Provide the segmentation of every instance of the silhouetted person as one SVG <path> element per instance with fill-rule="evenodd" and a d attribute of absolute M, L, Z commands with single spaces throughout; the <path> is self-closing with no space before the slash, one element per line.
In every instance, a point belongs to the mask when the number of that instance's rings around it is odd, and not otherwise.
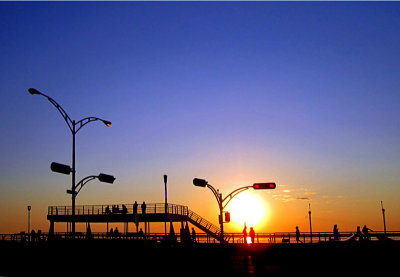
<path fill-rule="evenodd" d="M 133 214 L 136 215 L 137 214 L 138 204 L 136 200 L 135 203 L 133 205 Z"/>
<path fill-rule="evenodd" d="M 195 242 L 196 242 L 196 233 L 193 227 L 192 228 L 192 232 L 191 237 L 192 235 L 192 241 Z"/>
<path fill-rule="evenodd" d="M 357 226 L 356 237 L 358 237 L 359 241 L 363 241 L 363 235 L 360 229 L 360 226 Z"/>
<path fill-rule="evenodd" d="M 127 214 L 127 209 L 125 205 L 122 205 L 122 214 Z"/>
<path fill-rule="evenodd" d="M 300 227 L 296 226 L 296 242 L 299 243 L 299 242 L 302 243 L 302 241 L 300 239 L 301 234 L 300 233 L 299 228 Z"/>
<path fill-rule="evenodd" d="M 31 234 L 31 241 L 35 241 L 36 239 L 36 232 L 32 229 L 30 236 Z"/>
<path fill-rule="evenodd" d="M 114 235 L 113 227 L 112 229 L 111 227 L 109 234 L 112 238 Z"/>
<path fill-rule="evenodd" d="M 251 227 L 249 233 L 249 235 L 251 239 L 251 243 L 254 244 L 255 238 L 255 232 L 253 228 L 254 227 Z"/>
<path fill-rule="evenodd" d="M 364 240 L 369 241 L 370 239 L 369 231 L 374 231 L 371 229 L 367 228 L 367 227 L 365 224 L 362 230 L 363 235 L 364 239 Z"/>
<path fill-rule="evenodd" d="M 114 233 L 115 237 L 119 238 L 120 234 L 117 226 L 114 231 Z"/>
<path fill-rule="evenodd" d="M 339 233 L 338 228 L 336 223 L 334 226 L 333 232 L 334 240 L 339 240 Z"/>
<path fill-rule="evenodd" d="M 110 214 L 110 209 L 108 205 L 105 210 L 106 215 L 107 214 Z"/>
<path fill-rule="evenodd" d="M 139 238 L 143 238 L 144 234 L 142 228 L 140 228 L 140 230 L 138 234 L 139 236 Z"/>
<path fill-rule="evenodd" d="M 247 245 L 247 228 L 245 224 L 243 231 L 242 232 L 245 245 L 246 243 Z"/>
<path fill-rule="evenodd" d="M 146 205 L 144 200 L 141 206 L 142 212 L 142 214 L 146 214 Z"/>

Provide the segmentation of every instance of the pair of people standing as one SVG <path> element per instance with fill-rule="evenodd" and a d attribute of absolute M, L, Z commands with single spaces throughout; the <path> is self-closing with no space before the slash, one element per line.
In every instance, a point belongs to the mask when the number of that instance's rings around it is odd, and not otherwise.
<path fill-rule="evenodd" d="M 250 227 L 249 235 L 251 239 L 251 243 L 254 244 L 255 240 L 255 232 L 253 228 L 254 227 Z M 247 227 L 246 224 L 242 232 L 243 234 L 244 243 L 247 244 Z"/>
<path fill-rule="evenodd" d="M 146 214 L 146 210 L 147 206 L 144 200 L 142 204 L 141 203 L 142 214 Z M 136 215 L 137 213 L 138 208 L 138 204 L 136 200 L 135 203 L 133 205 L 133 214 Z"/>

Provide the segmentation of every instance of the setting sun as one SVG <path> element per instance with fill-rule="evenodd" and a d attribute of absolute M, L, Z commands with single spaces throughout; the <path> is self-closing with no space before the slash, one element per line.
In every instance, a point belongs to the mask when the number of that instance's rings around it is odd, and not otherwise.
<path fill-rule="evenodd" d="M 232 221 L 239 226 L 243 227 L 245 222 L 247 227 L 255 227 L 263 221 L 266 221 L 268 216 L 266 203 L 257 196 L 250 192 L 246 192 L 241 194 L 234 198 L 228 206 L 228 210 L 230 211 Z"/>

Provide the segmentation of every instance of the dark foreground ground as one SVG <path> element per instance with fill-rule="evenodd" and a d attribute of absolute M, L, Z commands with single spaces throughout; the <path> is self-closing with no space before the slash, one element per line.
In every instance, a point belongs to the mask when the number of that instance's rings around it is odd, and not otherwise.
<path fill-rule="evenodd" d="M 172 276 L 297 276 L 350 276 L 390 276 L 397 276 L 400 266 L 400 242 L 355 242 L 351 243 L 337 242 L 311 244 L 270 244 L 249 246 L 231 245 L 227 246 L 200 244 L 189 247 L 178 246 L 174 247 L 163 246 L 144 241 L 105 240 L 89 241 L 60 241 L 28 243 L 0 241 L 0 276 Z"/>

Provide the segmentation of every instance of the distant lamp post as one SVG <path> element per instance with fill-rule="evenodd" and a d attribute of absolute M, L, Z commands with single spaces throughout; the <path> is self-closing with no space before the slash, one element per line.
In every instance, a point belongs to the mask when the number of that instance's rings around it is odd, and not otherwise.
<path fill-rule="evenodd" d="M 383 206 L 383 201 L 381 201 L 381 206 L 383 219 L 384 231 L 385 236 L 386 234 L 386 223 L 385 210 Z"/>
<path fill-rule="evenodd" d="M 166 218 L 168 213 L 168 209 L 167 192 L 167 175 L 163 175 L 164 182 L 165 196 L 165 212 Z M 165 234 L 164 234 L 166 238 L 167 233 L 166 220 L 164 223 Z"/>
<path fill-rule="evenodd" d="M 31 206 L 29 205 L 27 206 L 28 214 L 28 233 L 27 233 L 29 236 L 30 232 L 30 216 Z"/>
<path fill-rule="evenodd" d="M 309 216 L 309 220 L 310 234 L 310 241 L 312 244 L 312 235 L 313 237 L 312 231 L 312 227 L 311 212 L 311 205 L 309 202 L 309 213 L 308 211 Z"/>
<path fill-rule="evenodd" d="M 29 88 L 28 91 L 31 95 L 40 95 L 48 99 L 48 101 L 52 103 L 57 109 L 60 113 L 64 119 L 72 135 L 72 167 L 70 172 L 72 172 L 72 183 L 71 187 L 72 201 L 72 237 L 75 238 L 75 207 L 76 189 L 77 187 L 75 177 L 76 179 L 75 152 L 75 136 L 80 129 L 87 124 L 94 121 L 100 121 L 104 123 L 107 127 L 111 127 L 111 122 L 100 118 L 94 117 L 87 117 L 82 119 L 78 121 L 72 120 L 65 111 L 55 100 L 48 96 L 33 88 Z M 59 172 L 65 174 L 70 174 L 65 172 Z"/>
<path fill-rule="evenodd" d="M 208 187 L 213 193 L 218 203 L 219 209 L 219 219 L 221 234 L 220 233 L 221 240 L 220 238 L 221 243 L 224 243 L 224 237 L 223 222 L 224 224 L 223 211 L 224 209 L 233 198 L 240 193 L 250 188 L 257 190 L 262 189 L 275 189 L 277 184 L 270 182 L 272 183 L 256 183 L 251 186 L 247 186 L 241 187 L 233 191 L 228 195 L 224 198 L 222 198 L 222 194 L 212 186 L 204 179 L 194 178 L 192 183 L 196 186 L 201 187 Z M 230 215 L 228 215 L 224 218 L 227 218 L 229 223 Z"/>

